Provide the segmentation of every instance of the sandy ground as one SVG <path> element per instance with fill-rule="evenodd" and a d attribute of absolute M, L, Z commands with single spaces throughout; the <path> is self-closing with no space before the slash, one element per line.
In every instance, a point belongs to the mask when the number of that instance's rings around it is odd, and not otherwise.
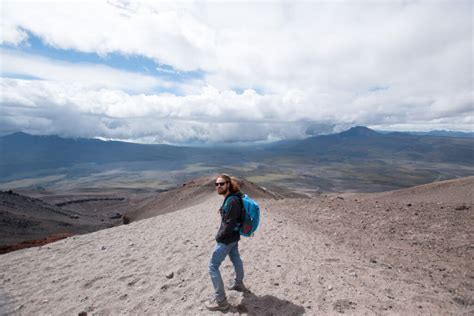
<path fill-rule="evenodd" d="M 410 203 L 406 194 L 382 200 L 380 195 L 364 195 L 332 196 L 313 199 L 260 200 L 262 208 L 262 224 L 255 237 L 241 240 L 240 247 L 246 273 L 245 282 L 250 291 L 246 293 L 227 292 L 232 308 L 227 314 L 267 315 L 331 314 L 470 315 L 474 314 L 473 214 L 472 198 L 462 193 L 463 202 L 457 197 L 442 204 L 418 199 Z M 192 207 L 122 226 L 73 237 L 40 247 L 21 250 L 0 256 L 0 314 L 29 315 L 35 314 L 76 315 L 83 311 L 93 315 L 148 314 L 178 315 L 187 314 L 220 314 L 205 311 L 203 304 L 212 294 L 212 287 L 207 271 L 207 264 L 219 223 L 218 208 L 223 198 L 212 194 L 208 200 Z M 234 269 L 227 258 L 221 267 L 225 284 L 232 280 Z"/>

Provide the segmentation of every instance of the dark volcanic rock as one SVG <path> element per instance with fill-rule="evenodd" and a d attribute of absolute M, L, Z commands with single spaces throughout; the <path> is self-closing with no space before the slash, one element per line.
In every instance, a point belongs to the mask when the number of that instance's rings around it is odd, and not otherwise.
<path fill-rule="evenodd" d="M 117 211 L 114 215 L 110 216 L 110 219 L 119 219 L 123 216 L 119 213 Z"/>

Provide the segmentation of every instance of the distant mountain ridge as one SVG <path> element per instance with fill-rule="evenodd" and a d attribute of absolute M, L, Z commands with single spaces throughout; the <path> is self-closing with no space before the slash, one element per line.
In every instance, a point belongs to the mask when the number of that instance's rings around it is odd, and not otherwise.
<path fill-rule="evenodd" d="M 413 135 L 399 132 L 383 134 L 365 127 L 358 126 L 337 134 L 311 137 L 303 140 L 287 141 L 270 145 L 271 150 L 276 153 L 284 151 L 291 152 L 296 155 L 313 157 L 317 161 L 327 160 L 336 161 L 351 159 L 380 159 L 385 158 L 427 161 L 434 162 L 450 162 L 466 164 L 472 164 L 474 160 L 474 139 L 468 138 L 454 138 L 418 135 Z"/>
<path fill-rule="evenodd" d="M 407 132 L 414 135 L 422 135 L 435 136 L 454 137 L 469 137 L 473 138 L 474 136 L 474 132 L 459 132 L 440 130 L 433 130 L 435 131 L 423 132 Z"/>
<path fill-rule="evenodd" d="M 357 126 L 342 132 L 334 134 L 310 137 L 302 140 L 288 140 L 271 143 L 261 146 L 257 150 L 251 147 L 243 148 L 207 148 L 152 144 L 143 144 L 114 141 L 105 141 L 97 139 L 73 138 L 63 138 L 55 135 L 51 136 L 31 135 L 23 132 L 19 132 L 0 137 L 0 175 L 11 172 L 21 166 L 32 164 L 40 168 L 67 166 L 76 163 L 103 163 L 143 161 L 158 161 L 164 167 L 176 167 L 184 163 L 192 163 L 213 161 L 222 162 L 232 162 L 237 160 L 231 156 L 240 153 L 251 159 L 257 159 L 270 154 L 318 154 L 321 158 L 328 157 L 337 159 L 342 158 L 380 157 L 388 153 L 395 155 L 411 152 L 411 158 L 422 158 L 436 153 L 435 157 L 429 159 L 439 161 L 473 162 L 473 140 L 465 137 L 458 138 L 454 137 L 439 137 L 431 135 L 415 135 L 408 133 L 394 132 L 380 133 L 363 126 Z M 4 169 L 7 164 L 9 169 Z"/>
<path fill-rule="evenodd" d="M 339 135 L 342 136 L 372 136 L 390 134 L 406 134 L 424 136 L 432 136 L 457 137 L 474 137 L 474 132 L 466 132 L 442 130 L 435 130 L 423 132 L 417 131 L 396 131 L 374 130 L 364 126 L 356 126 L 338 133 L 312 136 L 308 138 L 313 138 L 323 136 Z M 113 142 L 142 145 L 147 145 L 145 144 L 135 143 L 120 141 L 107 141 L 91 138 L 73 138 L 63 137 L 56 135 L 34 135 L 20 131 L 0 136 L 0 139 L 9 139 L 22 140 L 42 138 L 44 139 L 48 138 L 55 139 L 69 140 L 79 142 L 87 141 L 94 142 Z M 149 144 L 152 146 L 156 145 L 160 146 L 183 147 L 188 147 L 186 146 L 178 146 L 159 144 Z M 285 140 L 281 142 L 292 141 L 293 140 Z M 191 146 L 194 148 L 198 146 Z"/>
<path fill-rule="evenodd" d="M 83 163 L 105 163 L 141 161 L 159 161 L 164 167 L 172 167 L 178 161 L 186 161 L 189 153 L 199 151 L 192 148 L 185 148 L 167 145 L 147 145 L 115 141 L 104 141 L 96 139 L 90 139 L 80 138 L 74 139 L 55 136 L 37 136 L 20 132 L 0 137 L 0 177 L 35 169 L 53 169 Z"/>
<path fill-rule="evenodd" d="M 456 131 L 436 130 L 428 131 L 424 132 L 416 131 L 392 132 L 392 131 L 377 130 L 378 133 L 384 134 L 388 134 L 399 133 L 415 135 L 424 136 L 437 136 L 446 137 L 467 138 L 474 138 L 474 132 L 464 132 Z"/>
<path fill-rule="evenodd" d="M 123 170 L 126 178 L 130 175 L 138 175 L 137 171 L 160 170 L 160 177 L 168 177 L 170 171 L 182 174 L 181 181 L 185 181 L 186 176 L 203 176 L 210 170 L 236 172 L 238 176 L 260 177 L 260 185 L 270 186 L 279 179 L 292 178 L 287 185 L 299 187 L 301 178 L 308 187 L 315 185 L 330 190 L 334 188 L 333 177 L 338 177 L 338 183 L 354 183 L 355 179 L 359 179 L 358 188 L 369 184 L 370 190 L 392 189 L 431 182 L 437 179 L 447 179 L 474 174 L 474 138 L 419 135 L 398 132 L 388 133 L 378 132 L 363 126 L 358 126 L 336 134 L 315 136 L 299 140 L 288 140 L 256 146 L 232 147 L 192 147 L 165 145 L 151 145 L 93 139 L 71 139 L 54 136 L 35 136 L 24 133 L 16 133 L 0 137 L 0 183 L 27 178 L 38 178 L 55 174 L 70 179 L 78 179 L 88 175 L 103 174 L 107 178 L 107 171 Z M 28 183 L 23 185 L 19 187 L 28 187 Z M 175 178 L 170 183 L 177 183 Z"/>
<path fill-rule="evenodd" d="M 380 134 L 375 131 L 366 127 L 362 126 L 351 127 L 350 129 L 337 134 L 341 137 L 370 137 L 377 136 Z"/>

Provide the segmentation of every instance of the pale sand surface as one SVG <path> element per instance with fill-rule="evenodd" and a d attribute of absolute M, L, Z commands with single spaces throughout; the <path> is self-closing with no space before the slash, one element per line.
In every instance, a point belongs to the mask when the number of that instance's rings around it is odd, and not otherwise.
<path fill-rule="evenodd" d="M 207 312 L 202 305 L 212 295 L 212 287 L 207 270 L 208 257 L 215 243 L 214 238 L 220 220 L 217 210 L 223 198 L 213 195 L 201 204 L 174 212 L 122 226 L 73 237 L 40 247 L 21 250 L 0 256 L 0 314 L 36 315 L 40 314 L 63 315 L 76 315 L 81 311 L 96 315 L 139 314 L 188 315 L 205 314 L 215 315 L 221 312 Z M 262 211 L 262 224 L 255 237 L 241 239 L 240 249 L 245 269 L 245 282 L 251 293 L 226 292 L 233 307 L 227 314 L 274 315 L 325 314 L 397 314 L 401 315 L 424 314 L 469 314 L 473 312 L 471 300 L 473 271 L 461 270 L 459 277 L 468 283 L 463 303 L 452 302 L 455 295 L 442 286 L 430 281 L 429 275 L 410 274 L 397 264 L 397 255 L 385 254 L 385 243 L 378 244 L 370 236 L 370 243 L 365 244 L 363 235 L 345 242 L 340 241 L 342 236 L 353 236 L 345 233 L 351 224 L 331 215 L 332 209 L 344 209 L 343 200 L 326 201 L 306 199 L 286 199 L 281 201 L 260 200 Z M 233 269 L 228 257 L 220 269 L 226 284 L 233 279 Z M 299 209 L 316 213 L 316 217 L 302 217 Z M 472 267 L 472 261 L 462 262 L 459 267 Z M 374 252 L 383 258 L 373 259 Z M 166 278 L 172 272 L 174 277 Z"/>
<path fill-rule="evenodd" d="M 216 196 L 204 203 L 190 208 L 122 226 L 70 238 L 38 248 L 26 249 L 0 256 L 0 283 L 2 287 L 2 312 L 26 315 L 37 314 L 76 314 L 82 311 L 95 314 L 143 314 L 195 314 L 205 313 L 203 302 L 209 298 L 213 290 L 207 272 L 208 258 L 214 244 L 214 238 L 219 222 L 217 211 L 223 198 Z M 243 300 L 256 303 L 255 312 L 269 304 L 269 310 L 300 313 L 304 311 L 301 301 L 310 294 L 306 289 L 307 283 L 285 285 L 291 280 L 308 279 L 311 267 L 303 268 L 304 258 L 297 258 L 302 251 L 307 251 L 299 244 L 297 236 L 292 241 L 282 238 L 281 234 L 271 229 L 275 222 L 268 213 L 258 236 L 243 240 L 240 247 L 246 270 L 246 279 L 253 294 L 246 298 L 239 292 L 228 293 L 229 300 L 236 306 Z M 221 268 L 224 280 L 231 281 L 233 271 L 230 262 L 227 258 Z M 278 278 L 275 274 L 277 269 L 285 271 Z M 301 267 L 306 275 L 296 276 Z M 175 274 L 170 280 L 165 276 L 171 272 Z M 275 268 L 279 262 L 283 268 Z M 279 282 L 281 286 L 275 286 L 273 282 Z"/>

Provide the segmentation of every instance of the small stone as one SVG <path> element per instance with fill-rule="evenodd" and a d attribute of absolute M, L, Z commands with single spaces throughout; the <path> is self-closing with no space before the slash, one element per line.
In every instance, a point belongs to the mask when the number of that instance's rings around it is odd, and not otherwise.
<path fill-rule="evenodd" d="M 128 294 L 124 294 L 122 295 L 121 295 L 119 299 L 122 300 L 124 300 L 128 298 Z"/>
<path fill-rule="evenodd" d="M 413 205 L 410 203 L 408 203 L 407 206 L 410 207 Z"/>
<path fill-rule="evenodd" d="M 274 284 L 275 286 L 279 286 L 279 283 L 275 282 Z"/>
<path fill-rule="evenodd" d="M 174 277 L 174 272 L 171 272 L 167 274 L 166 277 L 166 278 L 170 279 Z"/>
<path fill-rule="evenodd" d="M 86 311 L 82 311 L 78 313 L 78 316 L 87 316 L 87 312 Z"/>
<path fill-rule="evenodd" d="M 332 291 L 333 289 L 332 285 L 329 285 L 327 289 L 329 290 L 327 291 Z"/>
<path fill-rule="evenodd" d="M 119 219 L 123 216 L 119 213 L 117 211 L 116 213 L 109 217 L 109 219 Z"/>
<path fill-rule="evenodd" d="M 127 216 L 123 216 L 122 219 L 124 225 L 126 225 L 130 223 L 131 221 L 129 217 Z"/>
<path fill-rule="evenodd" d="M 101 250 L 106 250 L 106 248 L 107 247 L 103 246 L 102 245 Z"/>

